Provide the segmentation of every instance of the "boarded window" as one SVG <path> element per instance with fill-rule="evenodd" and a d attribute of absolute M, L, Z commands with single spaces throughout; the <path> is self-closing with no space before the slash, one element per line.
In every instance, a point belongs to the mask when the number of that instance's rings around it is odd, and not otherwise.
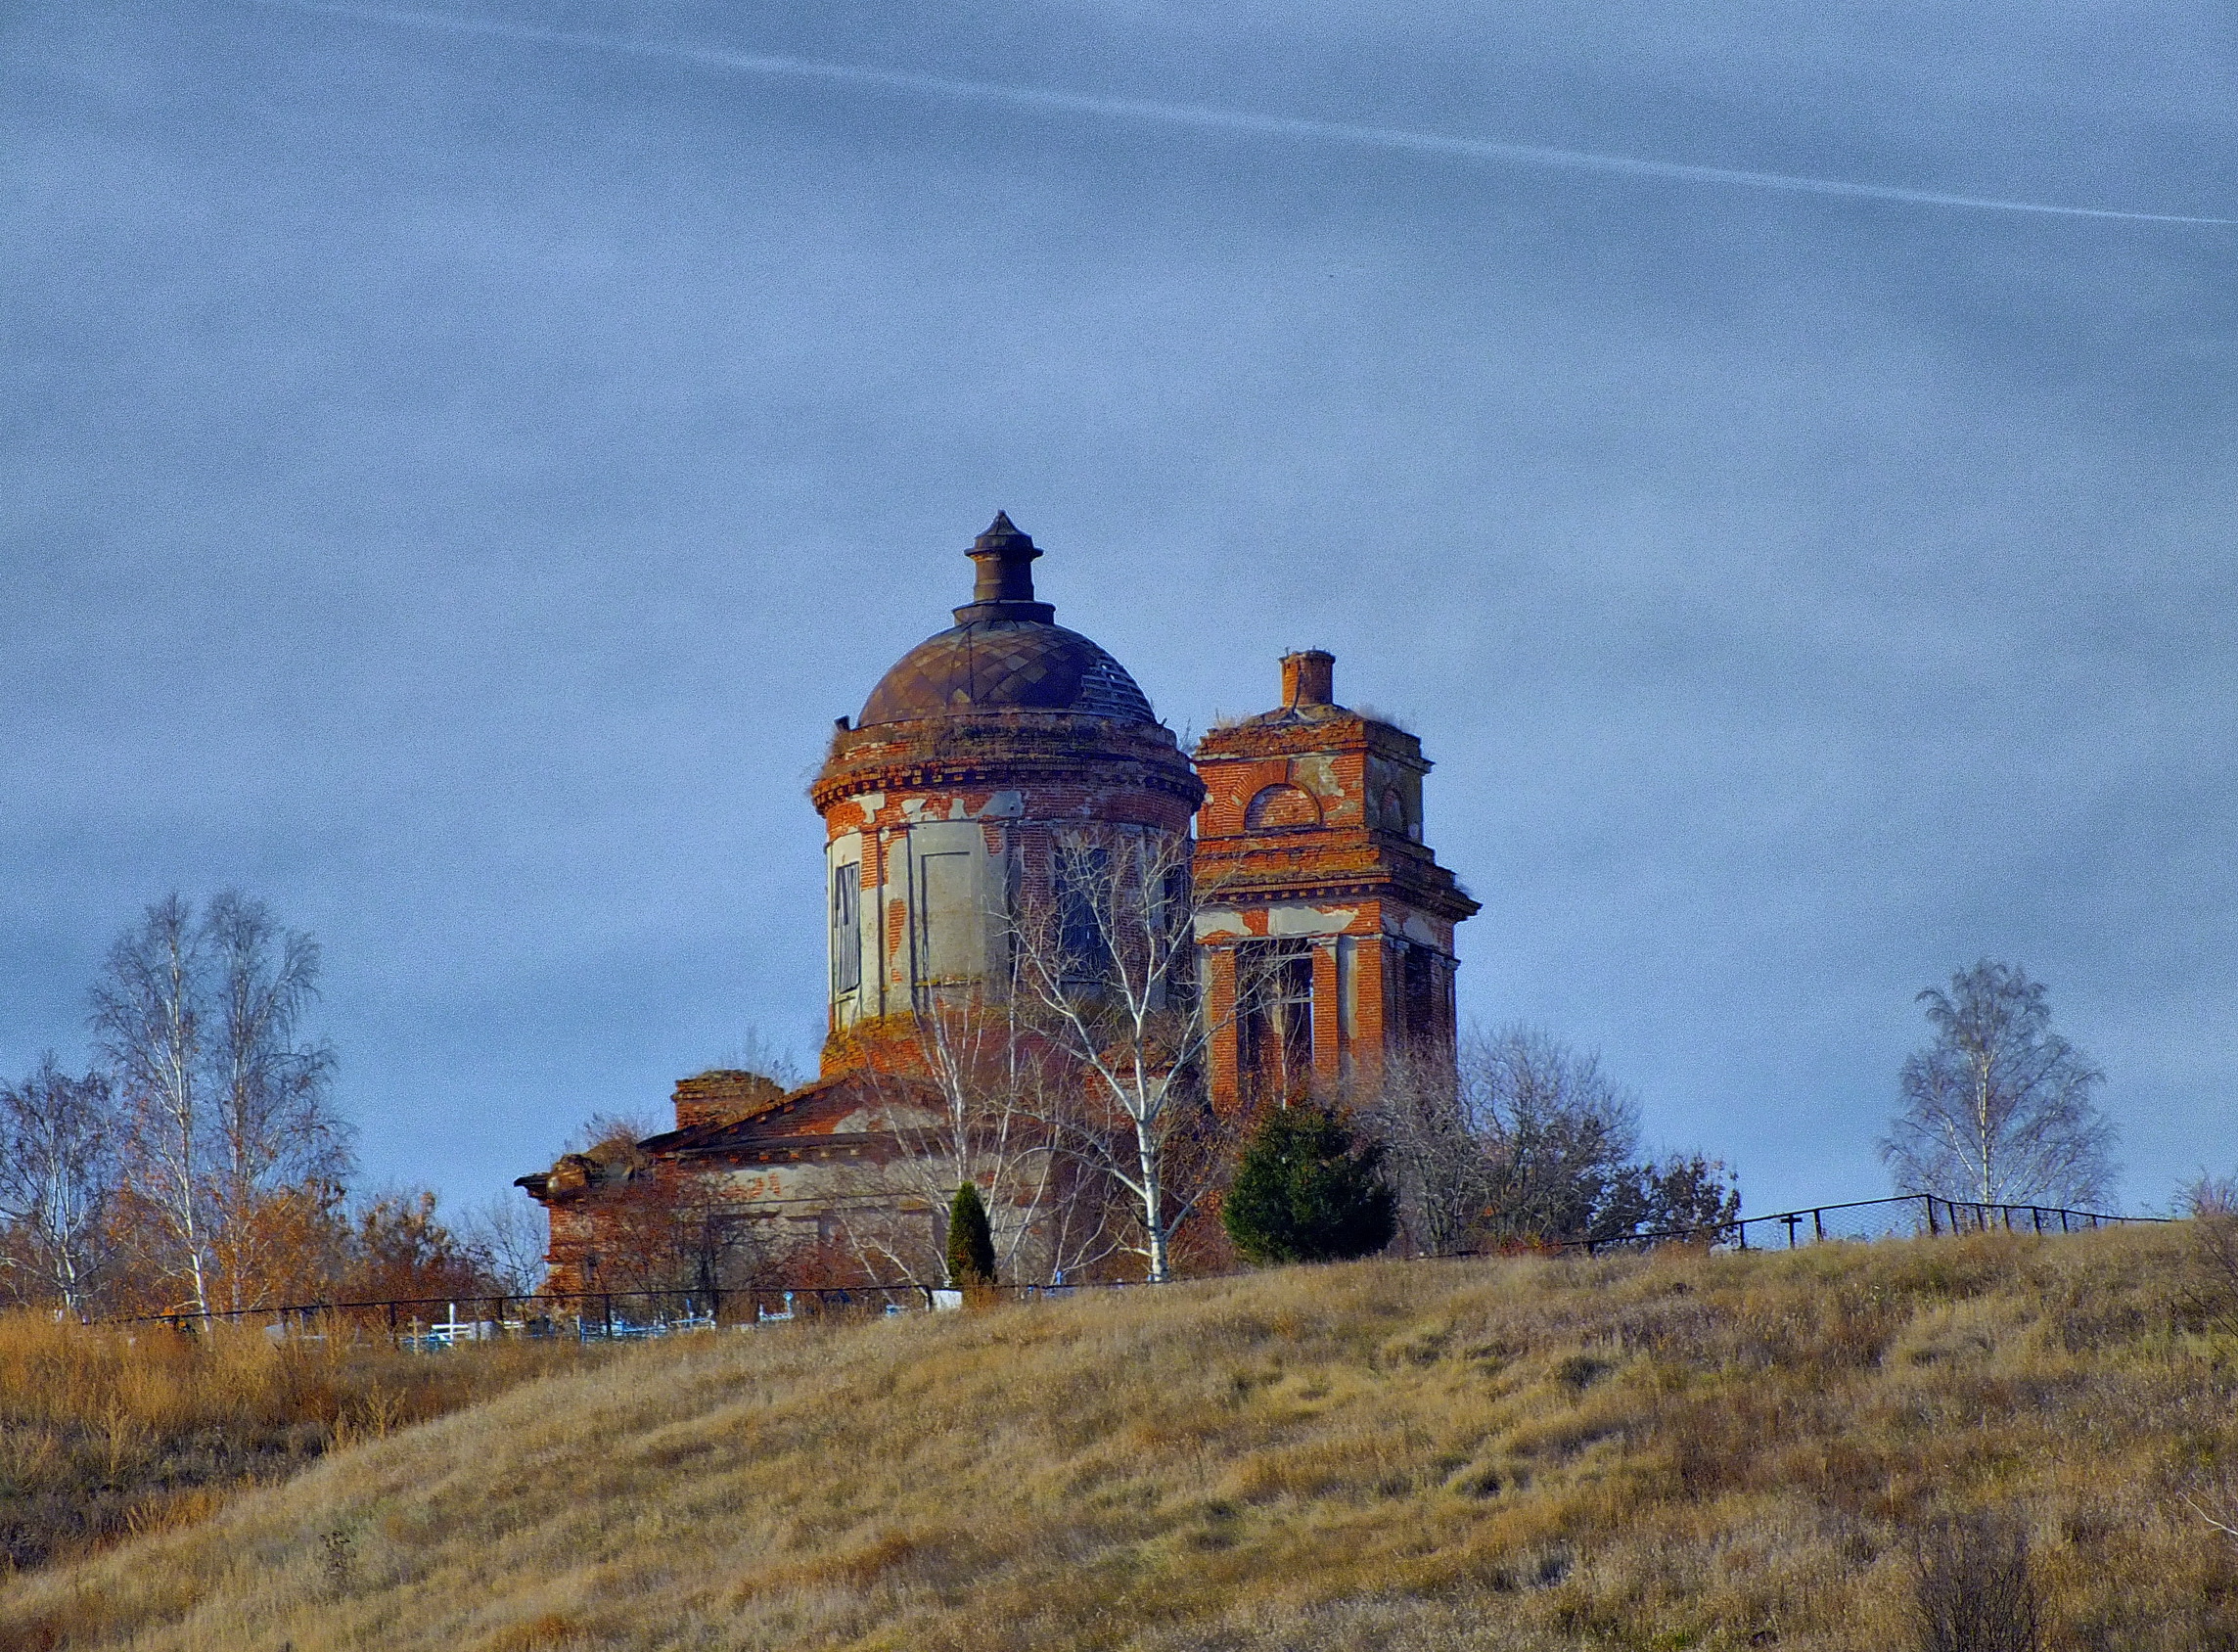
<path fill-rule="evenodd" d="M 831 935 L 834 995 L 850 993 L 860 988 L 862 974 L 862 948 L 860 929 L 860 863 L 850 862 L 836 867 L 832 874 L 831 906 Z"/>
<path fill-rule="evenodd" d="M 979 967 L 985 919 L 978 901 L 974 863 L 979 857 L 966 850 L 926 853 L 918 857 L 917 974 L 921 985 L 968 980 Z"/>

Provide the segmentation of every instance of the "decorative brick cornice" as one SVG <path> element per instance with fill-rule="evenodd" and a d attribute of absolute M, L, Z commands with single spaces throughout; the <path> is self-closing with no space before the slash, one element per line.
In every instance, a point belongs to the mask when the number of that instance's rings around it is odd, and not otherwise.
<path fill-rule="evenodd" d="M 1434 765 L 1422 756 L 1420 738 L 1389 724 L 1348 710 L 1331 707 L 1268 713 L 1210 731 L 1199 741 L 1194 754 L 1197 764 L 1206 765 L 1323 753 L 1367 752 L 1426 774 Z"/>
<path fill-rule="evenodd" d="M 932 718 L 840 730 L 808 795 L 820 813 L 845 799 L 867 792 L 1076 783 L 1112 788 L 1131 785 L 1172 797 L 1193 810 L 1203 800 L 1205 787 L 1170 732 L 1162 726 L 1061 713 L 1015 712 Z"/>

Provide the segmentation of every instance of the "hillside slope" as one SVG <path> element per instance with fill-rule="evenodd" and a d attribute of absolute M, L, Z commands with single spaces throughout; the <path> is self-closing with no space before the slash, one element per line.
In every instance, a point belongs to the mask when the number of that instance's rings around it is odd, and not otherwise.
<path fill-rule="evenodd" d="M 2179 1651 L 2238 1646 L 2238 1557 L 2184 1502 L 2238 1454 L 2232 1368 L 2195 1323 L 2179 1226 L 2046 1241 L 1989 1238 L 1737 1257 L 1358 1264 L 907 1320 L 742 1333 L 657 1348 L 347 1451 L 198 1526 L 17 1582 L 0 1593 L 0 1638 L 10 1645 L 231 1649 L 639 1647 L 1121 1648 L 1904 1647 L 1912 1644 L 1913 1537 L 1939 1512 L 1994 1506 L 2025 1519 L 2056 1646 Z"/>

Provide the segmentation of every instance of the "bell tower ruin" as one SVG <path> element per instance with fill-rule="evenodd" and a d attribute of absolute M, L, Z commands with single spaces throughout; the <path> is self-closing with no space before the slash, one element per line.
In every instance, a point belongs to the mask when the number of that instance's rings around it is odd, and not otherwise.
<path fill-rule="evenodd" d="M 1280 707 L 1207 734 L 1193 756 L 1208 796 L 1198 815 L 1195 864 L 1205 987 L 1215 1027 L 1210 1081 L 1214 1105 L 1232 1113 L 1347 1085 L 1372 1086 L 1394 1057 L 1451 1061 L 1455 1047 L 1454 927 L 1481 909 L 1424 844 L 1423 783 L 1431 765 L 1414 734 L 1334 703 L 1332 655 L 1310 649 L 1282 658 Z"/>

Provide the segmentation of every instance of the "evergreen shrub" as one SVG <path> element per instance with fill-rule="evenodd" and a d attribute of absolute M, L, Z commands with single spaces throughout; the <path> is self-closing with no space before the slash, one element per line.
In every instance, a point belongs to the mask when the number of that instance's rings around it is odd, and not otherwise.
<path fill-rule="evenodd" d="M 1381 1143 L 1356 1144 L 1345 1121 L 1329 1109 L 1306 1102 L 1269 1112 L 1252 1133 L 1221 1210 L 1223 1226 L 1241 1254 L 1256 1265 L 1347 1260 L 1383 1250 L 1395 1232 L 1395 1195 L 1383 1183 Z"/>
<path fill-rule="evenodd" d="M 992 1286 L 995 1282 L 995 1255 L 989 1219 L 978 1188 L 968 1179 L 959 1186 L 951 1205 L 947 1229 L 946 1263 L 950 1289 L 967 1289 Z"/>

